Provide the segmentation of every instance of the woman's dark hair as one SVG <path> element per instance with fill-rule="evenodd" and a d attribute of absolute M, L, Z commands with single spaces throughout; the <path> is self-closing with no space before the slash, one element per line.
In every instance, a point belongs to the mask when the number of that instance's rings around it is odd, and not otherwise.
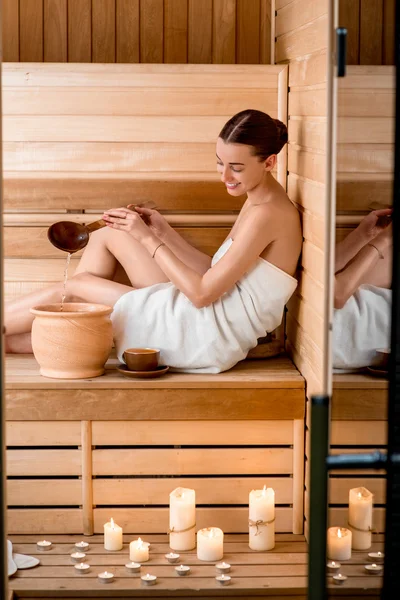
<path fill-rule="evenodd" d="M 225 124 L 218 136 L 226 143 L 245 144 L 253 147 L 253 154 L 263 160 L 274 154 L 278 154 L 288 140 L 288 134 L 286 125 L 278 119 L 274 119 L 267 114 L 261 111 L 252 109 L 246 109 L 236 114 Z"/>

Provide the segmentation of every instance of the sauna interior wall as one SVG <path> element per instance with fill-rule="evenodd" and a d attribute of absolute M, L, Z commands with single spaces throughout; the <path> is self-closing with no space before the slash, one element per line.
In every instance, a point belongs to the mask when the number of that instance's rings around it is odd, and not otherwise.
<path fill-rule="evenodd" d="M 271 28 L 271 0 L 22 0 L 3 0 L 3 61 L 15 62 L 182 63 L 211 63 L 220 64 L 231 63 L 270 64 Z"/>

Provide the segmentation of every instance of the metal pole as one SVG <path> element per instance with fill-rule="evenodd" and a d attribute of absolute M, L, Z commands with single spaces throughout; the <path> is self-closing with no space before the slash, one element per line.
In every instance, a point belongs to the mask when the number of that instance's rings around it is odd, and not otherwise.
<path fill-rule="evenodd" d="M 313 396 L 311 400 L 311 449 L 310 482 L 309 533 L 308 598 L 308 600 L 326 600 L 327 596 L 326 589 L 326 541 L 327 519 L 327 472 L 326 461 L 328 453 L 329 418 L 329 396 Z"/>

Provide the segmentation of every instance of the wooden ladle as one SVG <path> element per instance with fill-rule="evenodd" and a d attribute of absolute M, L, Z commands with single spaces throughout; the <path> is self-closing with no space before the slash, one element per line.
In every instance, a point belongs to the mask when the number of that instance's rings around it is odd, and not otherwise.
<path fill-rule="evenodd" d="M 84 248 L 88 243 L 90 233 L 104 227 L 108 223 L 101 219 L 85 225 L 70 221 L 63 221 L 57 222 L 50 226 L 47 233 L 49 241 L 58 249 L 70 253 L 74 253 Z M 134 210 L 134 206 L 149 208 L 155 208 L 154 202 L 150 201 L 138 204 L 130 204 L 128 208 Z"/>

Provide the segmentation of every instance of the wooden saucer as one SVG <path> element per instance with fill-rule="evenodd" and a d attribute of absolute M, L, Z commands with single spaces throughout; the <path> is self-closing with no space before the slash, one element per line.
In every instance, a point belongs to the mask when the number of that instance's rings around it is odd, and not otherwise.
<path fill-rule="evenodd" d="M 157 369 L 149 371 L 137 371 L 129 370 L 126 364 L 121 364 L 116 367 L 119 372 L 123 375 L 130 378 L 154 378 L 159 377 L 165 374 L 169 370 L 169 366 L 161 365 L 158 366 Z"/>

